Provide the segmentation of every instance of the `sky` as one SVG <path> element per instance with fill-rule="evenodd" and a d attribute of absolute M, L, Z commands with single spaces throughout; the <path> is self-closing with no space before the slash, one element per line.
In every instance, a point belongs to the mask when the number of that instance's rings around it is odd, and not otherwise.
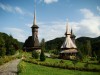
<path fill-rule="evenodd" d="M 36 20 L 37 24 L 39 27 L 39 32 L 38 34 L 39 40 L 40 42 L 43 37 L 46 41 L 51 40 L 58 37 L 62 37 L 66 36 L 64 34 L 66 30 L 67 19 L 68 19 L 68 23 L 71 29 L 72 27 L 73 31 L 73 32 L 76 36 L 76 38 L 84 36 L 91 37 L 96 37 L 100 36 L 100 0 L 36 0 Z M 31 28 L 32 24 L 33 26 L 34 8 L 34 0 L 0 0 L 0 32 L 4 32 L 8 34 L 13 36 L 15 38 L 22 42 L 24 42 L 28 37 L 32 35 Z"/>

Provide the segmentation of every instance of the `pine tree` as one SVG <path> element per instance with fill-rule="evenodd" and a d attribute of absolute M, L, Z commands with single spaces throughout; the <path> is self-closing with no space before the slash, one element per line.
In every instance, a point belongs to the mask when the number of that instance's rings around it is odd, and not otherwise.
<path fill-rule="evenodd" d="M 3 46 L 0 50 L 0 56 L 2 57 L 6 55 L 6 50 Z"/>
<path fill-rule="evenodd" d="M 86 43 L 87 55 L 90 56 L 91 56 L 92 50 L 91 44 L 90 40 L 87 40 Z"/>
<path fill-rule="evenodd" d="M 6 49 L 6 55 L 14 55 L 16 52 L 16 50 L 13 44 L 13 40 L 10 38 L 8 38 L 5 45 Z M 11 37 L 11 36 L 10 35 L 10 37 Z"/>
<path fill-rule="evenodd" d="M 3 38 L 1 36 L 0 39 L 0 55 L 1 57 L 5 56 L 6 52 L 6 49 L 4 48 L 5 44 L 5 42 Z"/>
<path fill-rule="evenodd" d="M 41 44 L 41 52 L 40 57 L 40 61 L 45 61 L 45 59 L 46 59 L 44 54 L 45 46 L 45 41 L 46 40 L 42 39 Z"/>
<path fill-rule="evenodd" d="M 10 55 L 14 55 L 16 52 L 16 51 L 13 45 L 11 45 L 9 50 L 10 54 Z"/>

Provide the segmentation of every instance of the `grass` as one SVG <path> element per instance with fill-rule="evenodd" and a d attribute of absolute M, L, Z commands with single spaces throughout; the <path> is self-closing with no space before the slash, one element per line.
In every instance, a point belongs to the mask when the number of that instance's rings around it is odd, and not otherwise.
<path fill-rule="evenodd" d="M 22 58 L 22 56 L 23 56 L 28 59 L 29 58 L 31 57 L 31 52 L 26 52 L 20 51 L 18 56 L 16 57 L 18 58 Z"/>
<path fill-rule="evenodd" d="M 62 59 L 55 59 L 47 58 L 45 62 L 55 63 L 59 63 L 61 60 Z M 92 63 L 88 64 L 88 67 L 91 68 L 95 68 L 100 69 L 100 63 L 99 65 L 97 64 L 93 64 Z M 71 60 L 63 60 L 65 62 L 62 64 L 71 65 L 69 66 L 74 66 Z M 84 64 L 86 64 L 82 62 L 78 62 L 76 65 L 76 67 L 84 67 Z"/>
<path fill-rule="evenodd" d="M 94 62 L 88 64 L 88 66 L 85 66 L 87 63 L 84 63 L 84 62 L 77 62 L 76 65 L 73 64 L 73 62 L 71 60 L 63 60 L 64 63 L 61 63 L 62 65 L 66 65 L 70 67 L 74 67 L 75 66 L 76 68 L 79 68 L 81 69 L 85 67 L 87 67 L 88 69 L 96 69 L 100 71 L 100 64 L 97 63 L 97 62 L 94 61 Z M 52 59 L 52 58 L 46 58 L 46 61 L 42 62 L 42 63 L 50 63 L 50 64 L 60 64 L 60 62 L 62 59 Z M 26 60 L 31 60 L 32 61 L 32 60 L 35 61 L 39 63 L 40 62 L 41 63 L 41 61 L 39 59 L 34 59 L 31 57 L 31 53 L 23 52 L 23 54 L 26 57 Z M 89 62 L 90 62 L 90 61 Z M 95 62 L 95 63 L 94 63 Z"/>
<path fill-rule="evenodd" d="M 49 62 L 50 63 L 53 64 L 53 63 L 60 63 L 61 59 L 52 59 L 52 58 L 46 58 L 46 61 L 44 63 Z M 88 64 L 88 68 L 96 68 L 96 69 L 100 69 L 100 64 L 93 64 L 93 63 L 90 63 Z M 73 67 L 74 65 L 71 60 L 63 60 L 64 63 L 62 63 L 63 65 L 68 65 L 68 66 Z M 86 63 L 83 63 L 83 62 L 77 62 L 77 64 L 75 66 L 80 68 L 84 68 L 84 66 Z M 36 59 L 31 59 L 31 60 L 36 60 Z M 38 59 L 39 60 L 39 59 Z M 39 61 L 40 62 L 40 61 Z"/>
<path fill-rule="evenodd" d="M 16 59 L 16 56 L 3 56 L 5 57 L 0 57 L 0 65 L 4 65 L 3 64 L 15 59 Z"/>
<path fill-rule="evenodd" d="M 18 74 L 19 75 L 100 75 L 100 73 L 98 72 L 85 72 L 81 71 L 69 70 L 61 69 L 57 68 L 47 67 L 39 65 L 37 65 L 29 63 L 23 61 L 21 62 L 20 62 L 19 66 L 19 70 L 20 70 Z"/>

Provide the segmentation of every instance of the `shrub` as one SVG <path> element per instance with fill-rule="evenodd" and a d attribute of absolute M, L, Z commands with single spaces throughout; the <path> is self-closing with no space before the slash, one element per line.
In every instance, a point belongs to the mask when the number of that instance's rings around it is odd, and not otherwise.
<path fill-rule="evenodd" d="M 60 57 L 57 55 L 52 54 L 51 57 L 51 58 L 55 59 Z"/>
<path fill-rule="evenodd" d="M 1 65 L 12 60 L 16 58 L 17 57 L 8 56 L 4 56 L 6 57 L 0 57 L 0 65 Z"/>
<path fill-rule="evenodd" d="M 40 61 L 45 61 L 45 56 L 43 51 L 41 51 L 40 57 Z"/>
<path fill-rule="evenodd" d="M 16 52 L 15 48 L 14 47 L 14 46 L 9 44 L 8 46 L 7 44 L 6 51 L 6 55 L 14 55 Z"/>
<path fill-rule="evenodd" d="M 4 40 L 0 35 L 0 54 L 1 58 L 3 55 L 4 57 L 6 53 L 6 49 L 4 48 L 5 44 Z"/>
<path fill-rule="evenodd" d="M 45 41 L 46 40 L 42 39 L 41 44 L 41 52 L 40 57 L 40 61 L 45 61 L 45 59 L 46 59 L 44 54 L 45 46 Z"/>
<path fill-rule="evenodd" d="M 87 68 L 88 68 L 89 62 L 88 64 L 88 60 L 85 65 L 84 63 L 84 67 Z"/>
<path fill-rule="evenodd" d="M 0 51 L 0 55 L 1 57 L 5 56 L 6 52 L 6 49 L 5 48 L 1 48 Z"/>
<path fill-rule="evenodd" d="M 24 62 L 20 62 L 18 65 L 18 73 L 24 72 L 23 71 L 24 68 L 25 70 L 25 63 Z"/>
<path fill-rule="evenodd" d="M 3 58 L 0 58 L 0 65 L 4 64 L 3 63 Z"/>
<path fill-rule="evenodd" d="M 74 67 L 76 71 L 76 64 L 79 62 L 76 60 L 72 60 L 72 62 L 74 66 Z"/>
<path fill-rule="evenodd" d="M 90 60 L 92 61 L 96 61 L 96 58 L 95 57 L 91 57 Z"/>
<path fill-rule="evenodd" d="M 10 50 L 10 55 L 14 55 L 15 53 L 16 52 L 14 47 L 12 46 L 14 45 L 11 45 Z"/>
<path fill-rule="evenodd" d="M 73 70 L 86 71 L 96 72 L 100 72 L 100 69 L 96 68 L 92 68 L 80 67 L 76 66 L 78 67 L 74 66 L 71 66 L 66 64 L 56 63 L 45 62 L 41 62 L 34 60 L 35 61 L 25 59 L 24 61 L 26 62 L 35 64 L 40 65 L 51 67 L 58 68 L 66 69 Z M 75 65 L 76 62 L 77 61 L 73 61 Z"/>
<path fill-rule="evenodd" d="M 83 56 L 81 52 L 78 52 L 76 55 L 78 59 L 78 60 L 83 61 Z"/>
<path fill-rule="evenodd" d="M 35 50 L 33 51 L 32 52 L 32 57 L 36 59 L 38 59 L 39 55 Z"/>
<path fill-rule="evenodd" d="M 63 64 L 65 62 L 62 60 L 60 60 L 60 63 Z"/>

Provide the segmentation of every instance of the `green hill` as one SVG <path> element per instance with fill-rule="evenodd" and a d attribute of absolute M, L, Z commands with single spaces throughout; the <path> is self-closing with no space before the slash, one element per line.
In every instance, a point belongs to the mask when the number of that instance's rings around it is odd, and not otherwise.
<path fill-rule="evenodd" d="M 21 43 L 16 39 L 12 37 L 12 36 L 5 33 L 0 32 L 0 56 L 11 55 L 15 54 L 16 51 L 20 48 L 21 48 L 21 44 L 20 46 Z"/>
<path fill-rule="evenodd" d="M 90 42 L 92 53 L 93 56 L 95 52 L 97 55 L 100 55 L 100 36 L 95 38 L 87 37 L 80 37 L 76 39 L 76 44 L 78 49 L 81 53 L 85 55 L 87 51 L 88 51 L 86 47 L 87 45 L 87 41 L 91 41 Z M 56 50 L 56 52 L 60 51 L 60 48 L 62 44 L 64 41 L 65 37 L 58 37 L 60 38 L 56 38 L 52 40 L 46 42 L 46 50 L 48 51 L 52 50 Z"/>

